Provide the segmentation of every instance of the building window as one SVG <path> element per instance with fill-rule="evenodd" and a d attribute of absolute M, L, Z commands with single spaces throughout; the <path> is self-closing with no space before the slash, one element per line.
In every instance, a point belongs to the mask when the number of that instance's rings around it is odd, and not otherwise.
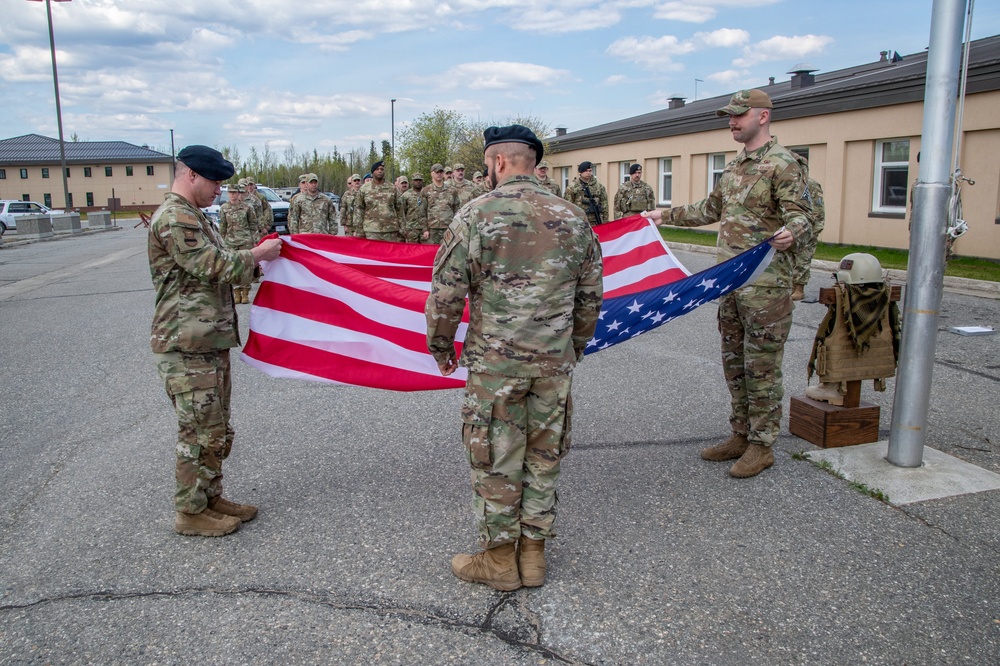
<path fill-rule="evenodd" d="M 133 176 L 133 167 L 131 166 L 127 166 L 125 167 L 126 171 L 126 176 L 130 177 Z"/>
<path fill-rule="evenodd" d="M 42 168 L 41 171 L 41 175 L 43 179 L 46 179 L 50 177 L 49 170 L 48 168 Z"/>
<path fill-rule="evenodd" d="M 809 147 L 808 146 L 804 147 L 796 147 L 788 148 L 791 152 L 800 157 L 808 163 L 809 157 Z"/>
<path fill-rule="evenodd" d="M 5 169 L 0 169 L 0 179 L 6 179 L 6 174 Z"/>
<path fill-rule="evenodd" d="M 93 192 L 86 192 L 86 204 L 89 208 L 94 206 L 94 196 Z"/>
<path fill-rule="evenodd" d="M 153 176 L 154 174 L 154 166 L 150 165 L 146 165 L 146 175 L 149 176 Z"/>
<path fill-rule="evenodd" d="M 73 206 L 73 194 L 71 193 L 67 193 L 68 200 L 67 201 L 67 207 L 70 208 Z"/>
<path fill-rule="evenodd" d="M 660 174 L 659 178 L 660 182 L 659 205 L 664 206 L 670 206 L 672 199 L 672 158 L 664 158 L 660 160 Z"/>
<path fill-rule="evenodd" d="M 44 193 L 43 196 L 43 203 L 47 208 L 51 208 L 52 207 L 51 198 L 51 193 Z"/>
<path fill-rule="evenodd" d="M 719 154 L 710 154 L 708 157 L 708 192 L 713 191 L 720 181 L 726 165 L 726 157 L 724 153 Z"/>
<path fill-rule="evenodd" d="M 67 166 L 65 170 L 66 174 L 66 176 L 68 179 L 71 175 L 70 168 L 68 167 Z"/>
<path fill-rule="evenodd" d="M 90 178 L 88 177 L 92 177 L 92 171 L 91 167 L 84 167 L 84 176 Z"/>
<path fill-rule="evenodd" d="M 105 167 L 105 173 L 106 177 L 112 177 L 113 173 L 112 167 L 108 166 L 109 167 Z"/>
<path fill-rule="evenodd" d="M 897 213 L 905 213 L 907 197 L 909 146 L 909 139 L 894 139 L 890 140 L 877 141 L 875 145 L 875 160 L 873 198 L 872 212 Z"/>
<path fill-rule="evenodd" d="M 20 169 L 20 178 L 23 179 L 27 179 L 28 177 L 28 169 L 24 168 Z"/>
<path fill-rule="evenodd" d="M 629 161 L 620 162 L 620 184 L 623 184 L 629 181 L 630 177 L 629 171 L 633 162 Z"/>
<path fill-rule="evenodd" d="M 565 192 L 568 187 L 570 183 L 570 167 L 563 167 L 559 169 L 560 173 L 559 180 L 563 192 Z"/>
<path fill-rule="evenodd" d="M 30 201 L 30 195 L 28 194 L 22 194 L 22 201 L 26 201 L 24 202 Z"/>

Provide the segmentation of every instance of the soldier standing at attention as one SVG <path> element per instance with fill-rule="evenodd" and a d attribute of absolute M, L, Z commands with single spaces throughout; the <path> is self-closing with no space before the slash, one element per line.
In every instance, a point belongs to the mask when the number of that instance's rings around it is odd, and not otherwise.
<path fill-rule="evenodd" d="M 254 206 L 258 222 L 258 231 L 255 242 L 259 242 L 259 240 L 269 233 L 274 223 L 273 218 L 273 211 L 265 196 L 257 189 L 255 181 L 252 177 L 246 177 L 239 182 L 244 185 L 246 194 L 244 198 Z"/>
<path fill-rule="evenodd" d="M 586 213 L 588 221 L 594 226 L 609 221 L 608 212 L 608 198 L 606 188 L 593 176 L 593 166 L 591 162 L 585 161 L 578 166 L 579 175 L 566 189 L 565 198 L 583 209 Z"/>
<path fill-rule="evenodd" d="M 641 179 L 642 175 L 642 167 L 638 164 L 632 164 L 629 170 L 630 177 L 628 182 L 621 185 L 614 198 L 615 220 L 646 211 L 654 209 L 656 205 L 655 195 L 651 187 Z"/>
<path fill-rule="evenodd" d="M 408 178 L 404 175 L 401 175 L 396 178 L 395 185 L 396 189 L 400 196 L 408 190 L 410 186 Z"/>
<path fill-rule="evenodd" d="M 152 218 L 148 240 L 148 256 L 155 293 L 155 307 L 151 330 L 151 345 L 159 374 L 177 414 L 175 517 L 174 530 L 179 534 L 197 536 L 221 536 L 237 530 L 241 523 L 255 518 L 257 507 L 234 503 L 222 497 L 222 461 L 229 455 L 235 434 L 230 424 L 230 349 L 240 344 L 231 284 L 252 275 L 255 266 L 262 260 L 275 260 L 281 252 L 281 239 L 270 239 L 251 249 L 229 251 L 200 209 L 209 205 L 220 192 L 220 183 L 234 175 L 236 169 L 217 151 L 206 146 L 191 145 L 179 151 L 173 188 Z"/>
<path fill-rule="evenodd" d="M 770 243 L 777 251 L 770 265 L 753 284 L 721 297 L 718 315 L 724 373 L 731 396 L 730 438 L 701 452 L 702 459 L 716 461 L 738 459 L 728 473 L 735 478 L 752 477 L 774 464 L 772 447 L 779 434 L 783 392 L 781 369 L 784 345 L 792 324 L 792 271 L 795 253 L 786 251 L 808 232 L 810 209 L 806 175 L 795 156 L 770 135 L 772 102 L 765 92 L 755 89 L 736 92 L 729 104 L 716 112 L 719 117 L 728 116 L 732 137 L 745 148 L 727 167 L 707 199 L 690 205 L 648 212 L 647 216 L 663 225 L 698 226 L 720 222 L 717 258 L 720 263 L 774 236 Z"/>
<path fill-rule="evenodd" d="M 458 578 L 504 590 L 543 585 L 546 574 L 545 541 L 553 537 L 556 512 L 556 485 L 561 461 L 570 447 L 572 406 L 571 390 L 572 372 L 594 332 L 602 302 L 602 258 L 596 239 L 581 210 L 539 187 L 532 172 L 544 149 L 540 140 L 526 127 L 514 125 L 485 130 L 485 157 L 495 189 L 462 208 L 447 231 L 435 259 L 432 290 L 425 307 L 428 329 L 428 346 L 444 376 L 452 374 L 457 366 L 455 338 L 468 295 L 470 316 L 460 363 L 469 370 L 462 413 L 463 438 L 472 468 L 475 512 L 483 551 L 474 555 L 458 554 L 452 561 L 452 571 Z"/>
<path fill-rule="evenodd" d="M 464 164 L 459 163 L 454 166 L 453 171 L 452 185 L 458 193 L 459 197 L 460 207 L 463 206 L 477 196 L 474 184 L 470 181 L 466 180 L 464 176 L 465 172 Z"/>
<path fill-rule="evenodd" d="M 305 175 L 304 189 L 292 199 L 289 210 L 289 232 L 293 234 L 302 233 L 320 233 L 336 235 L 337 231 L 337 224 L 335 208 L 331 200 L 319 192 L 318 175 L 310 173 Z"/>
<path fill-rule="evenodd" d="M 411 178 L 413 187 L 403 194 L 401 201 L 402 205 L 402 217 L 403 221 L 402 230 L 405 243 L 421 243 L 427 236 L 427 199 L 423 192 L 423 178 L 421 173 L 414 173 Z"/>
<path fill-rule="evenodd" d="M 352 174 L 347 181 L 347 189 L 340 203 L 340 222 L 344 230 L 345 236 L 354 236 L 358 235 L 354 229 L 353 224 L 354 202 L 357 192 L 361 185 L 361 178 L 359 174 Z"/>
<path fill-rule="evenodd" d="M 808 175 L 808 165 L 803 157 L 796 155 L 799 162 L 807 174 L 807 185 L 811 202 L 810 225 L 807 235 L 796 243 L 793 276 L 793 285 L 792 300 L 796 301 L 804 299 L 804 290 L 810 278 L 811 272 L 811 265 L 815 252 L 819 236 L 825 226 L 825 210 L 822 185 Z"/>
<path fill-rule="evenodd" d="M 304 192 L 306 188 L 306 184 L 309 174 L 301 174 L 299 177 L 299 190 L 292 195 L 288 200 L 290 204 L 300 195 Z"/>
<path fill-rule="evenodd" d="M 427 201 L 428 216 L 426 242 L 430 244 L 440 244 L 445 231 L 449 226 L 460 207 L 458 193 L 448 185 L 444 178 L 445 168 L 439 162 L 431 166 L 432 182 L 425 190 Z"/>
<path fill-rule="evenodd" d="M 384 161 L 380 160 L 371 166 L 372 181 L 362 186 L 355 198 L 354 226 L 364 238 L 393 242 L 402 242 L 400 219 L 401 206 L 400 195 L 393 185 L 385 181 L 385 172 Z"/>
<path fill-rule="evenodd" d="M 548 173 L 549 166 L 546 160 L 542 160 L 535 168 L 535 174 L 540 186 L 558 196 L 562 196 L 560 185 L 553 180 L 549 180 Z"/>
<path fill-rule="evenodd" d="M 229 201 L 220 207 L 219 216 L 219 231 L 226 248 L 230 250 L 241 250 L 253 248 L 258 239 L 259 227 L 255 209 L 244 199 L 245 193 L 243 186 L 237 184 L 228 186 Z M 249 293 L 254 276 L 252 272 L 239 280 L 233 282 L 235 304 L 250 304 Z"/>

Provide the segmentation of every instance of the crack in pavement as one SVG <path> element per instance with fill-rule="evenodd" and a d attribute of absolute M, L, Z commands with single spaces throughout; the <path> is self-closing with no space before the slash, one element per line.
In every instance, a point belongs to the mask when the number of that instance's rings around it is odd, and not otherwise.
<path fill-rule="evenodd" d="M 438 614 L 424 609 L 360 601 L 339 601 L 320 594 L 297 590 L 256 587 L 232 588 L 197 587 L 163 591 L 116 592 L 109 590 L 85 592 L 38 599 L 26 603 L 0 605 L 0 612 L 18 611 L 56 603 L 79 601 L 119 601 L 156 598 L 169 599 L 207 595 L 272 597 L 289 598 L 305 603 L 323 606 L 337 610 L 369 613 L 380 617 L 406 620 L 421 624 L 468 633 L 472 632 L 490 635 L 510 646 L 531 652 L 573 666 L 592 666 L 586 662 L 565 656 L 541 643 L 542 630 L 540 617 L 526 606 L 526 600 L 515 592 L 495 592 L 498 598 L 488 611 L 483 621 L 478 623 Z M 503 621 L 511 619 L 520 621 L 516 622 Z"/>

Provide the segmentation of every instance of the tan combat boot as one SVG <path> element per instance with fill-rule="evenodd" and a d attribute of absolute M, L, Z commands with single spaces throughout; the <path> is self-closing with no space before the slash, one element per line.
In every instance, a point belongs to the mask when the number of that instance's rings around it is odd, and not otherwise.
<path fill-rule="evenodd" d="M 508 543 L 473 555 L 463 554 L 456 555 L 452 561 L 452 569 L 455 576 L 467 582 L 483 583 L 501 591 L 510 591 L 518 589 L 522 586 L 518 571 L 518 564 L 515 549 L 516 543 Z"/>
<path fill-rule="evenodd" d="M 844 402 L 844 396 L 840 392 L 839 387 L 839 383 L 831 383 L 823 382 L 816 386 L 807 387 L 806 392 L 806 396 L 814 400 L 826 402 L 832 405 L 843 406 Z"/>
<path fill-rule="evenodd" d="M 771 447 L 750 443 L 746 451 L 732 467 L 729 471 L 730 476 L 737 478 L 747 478 L 755 476 L 761 472 L 774 464 L 774 457 Z"/>
<path fill-rule="evenodd" d="M 239 518 L 241 522 L 247 522 L 253 519 L 257 515 L 258 507 L 251 505 L 245 505 L 232 502 L 220 496 L 209 498 L 208 503 L 208 508 L 218 513 Z"/>
<path fill-rule="evenodd" d="M 518 553 L 518 566 L 520 574 L 521 584 L 526 587 L 536 587 L 543 586 L 546 572 L 545 547 L 545 539 L 537 540 L 522 535 L 519 540 Z"/>
<path fill-rule="evenodd" d="M 804 297 L 804 285 L 798 284 L 794 284 L 793 291 L 791 297 L 792 301 L 801 301 Z"/>
<path fill-rule="evenodd" d="M 243 304 L 247 304 L 250 302 L 248 294 L 249 294 L 249 289 L 245 288 L 241 288 L 241 301 Z"/>
<path fill-rule="evenodd" d="M 217 537 L 229 534 L 237 530 L 240 525 L 240 519 L 235 517 L 224 515 L 210 509 L 206 509 L 202 513 L 192 514 L 176 512 L 174 531 L 180 535 L 194 536 Z"/>
<path fill-rule="evenodd" d="M 731 437 L 725 441 L 717 445 L 702 450 L 700 455 L 704 460 L 715 461 L 724 461 L 738 458 L 743 455 L 749 445 L 745 435 L 733 433 Z"/>

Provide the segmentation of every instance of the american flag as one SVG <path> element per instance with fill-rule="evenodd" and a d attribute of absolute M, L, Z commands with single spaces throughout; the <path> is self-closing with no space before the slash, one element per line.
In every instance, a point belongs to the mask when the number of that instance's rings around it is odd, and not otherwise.
<path fill-rule="evenodd" d="M 436 246 L 379 242 L 340 236 L 305 234 L 285 237 L 280 258 L 265 265 L 265 277 L 251 307 L 250 334 L 241 356 L 244 362 L 271 376 L 403 391 L 464 387 L 467 372 L 462 367 L 449 377 L 442 377 L 433 358 L 427 351 L 424 306 L 430 287 Z M 605 303 L 595 338 L 587 349 L 589 354 L 649 330 L 724 293 L 723 285 L 733 289 L 748 283 L 768 264 L 759 257 L 757 270 L 750 262 L 734 264 L 735 259 L 692 277 L 664 243 L 656 227 L 643 217 L 635 216 L 596 227 L 604 258 Z M 713 276 L 732 263 L 735 277 Z M 464 322 L 456 335 L 459 354 L 466 327 Z M 697 278 L 712 272 L 703 283 Z"/>

